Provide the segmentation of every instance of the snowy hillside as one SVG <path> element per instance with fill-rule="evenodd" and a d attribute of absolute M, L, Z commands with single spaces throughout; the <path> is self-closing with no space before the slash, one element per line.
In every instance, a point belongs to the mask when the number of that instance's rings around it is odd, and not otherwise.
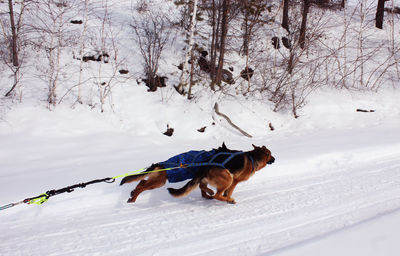
<path fill-rule="evenodd" d="M 49 70 L 43 52 L 27 55 L 20 86 L 11 97 L 0 97 L 0 207 L 56 189 L 92 180 L 115 176 L 143 168 L 185 151 L 216 148 L 224 142 L 229 148 L 248 151 L 252 144 L 265 146 L 270 149 L 276 161 L 236 187 L 233 196 L 238 204 L 202 199 L 199 188 L 184 198 L 171 198 L 166 187 L 182 187 L 186 182 L 171 184 L 141 194 L 135 204 L 125 203 L 136 184 L 100 183 L 52 197 L 42 205 L 22 204 L 0 211 L 0 255 L 252 255 L 302 256 L 307 255 L 373 255 L 398 256 L 400 249 L 397 239 L 400 235 L 400 113 L 397 63 L 392 62 L 399 56 L 399 46 L 383 47 L 380 42 L 399 43 L 398 23 L 379 32 L 370 24 L 374 18 L 369 11 L 365 23 L 355 14 L 360 2 L 351 0 L 346 13 L 338 11 L 322 15 L 324 22 L 318 23 L 319 12 L 311 21 L 324 26 L 321 51 L 311 49 L 299 57 L 302 61 L 293 70 L 293 74 L 286 84 L 296 95 L 292 100 L 305 101 L 292 111 L 293 105 L 280 105 L 270 97 L 283 70 L 281 65 L 292 52 L 282 47 L 279 52 L 270 45 L 271 36 L 284 33 L 278 24 L 266 25 L 269 30 L 259 30 L 254 37 L 268 39 L 256 41 L 255 46 L 264 49 L 251 57 L 251 61 L 260 61 L 251 84 L 239 77 L 246 59 L 232 50 L 226 56 L 237 82 L 214 92 L 209 88 L 208 74 L 197 72 L 197 78 L 203 78 L 193 89 L 193 98 L 189 99 L 177 93 L 173 86 L 178 84 L 180 72 L 176 66 L 182 61 L 185 38 L 174 30 L 170 34 L 172 42 L 163 54 L 159 73 L 168 76 L 167 86 L 150 93 L 144 84 L 136 81 L 143 77 L 142 57 L 130 26 L 133 15 L 141 15 L 137 6 L 166 13 L 173 19 L 179 17 L 179 8 L 171 1 L 94 1 L 89 6 L 91 18 L 87 22 L 88 33 L 83 33 L 69 23 L 64 28 L 76 44 L 65 46 L 62 50 L 56 105 L 47 102 Z M 76 59 L 81 45 L 89 54 L 100 54 L 101 42 L 119 60 L 81 62 Z M 13 80 L 9 69 L 1 65 L 0 91 L 3 96 Z M 232 122 L 250 135 L 246 137 L 214 111 L 215 103 Z M 64 18 L 85 19 L 85 14 L 69 11 Z M 205 21 L 199 21 L 199 41 L 206 26 Z M 313 63 L 321 63 L 321 73 L 312 73 Z M 364 42 L 365 50 L 361 59 L 356 45 Z M 168 126 L 174 129 L 172 137 L 163 135 Z M 271 13 L 278 13 L 279 2 L 273 3 Z M 353 22 L 347 26 L 339 25 L 347 18 Z M 349 72 L 357 65 L 363 66 L 363 70 Z M 120 74 L 121 69 L 129 69 L 129 74 Z M 7 3 L 1 3 L 1 10 L 7 10 Z M 350 32 L 344 40 L 342 36 L 346 29 Z M 106 12 L 103 6 L 106 2 L 110 4 Z M 31 21 L 38 26 L 42 20 Z M 87 38 L 85 45 L 78 39 Z M 105 17 L 113 22 L 105 24 Z M 392 49 L 395 54 L 386 57 Z M 240 40 L 232 37 L 233 44 Z"/>
<path fill-rule="evenodd" d="M 350 111 L 339 116 L 330 114 L 330 109 L 319 104 L 310 105 L 316 112 L 319 107 L 323 113 L 309 116 L 314 126 L 306 129 L 292 128 L 285 131 L 276 131 L 251 139 L 223 130 L 208 131 L 204 134 L 196 136 L 191 132 L 181 131 L 179 138 L 168 138 L 149 129 L 140 135 L 103 120 L 103 116 L 87 120 L 87 116 L 65 110 L 62 120 L 54 117 L 55 113 L 45 110 L 13 110 L 2 125 L 1 144 L 1 205 L 40 194 L 50 189 L 55 189 L 82 182 L 116 175 L 140 168 L 190 149 L 208 149 L 219 145 L 223 139 L 232 148 L 248 150 L 251 143 L 268 146 L 276 158 L 276 163 L 263 169 L 248 181 L 238 185 L 234 193 L 237 205 L 202 199 L 198 190 L 183 198 L 177 199 L 170 196 L 165 188 L 143 193 L 134 205 L 125 203 L 134 184 L 119 187 L 116 183 L 94 185 L 52 198 L 43 205 L 21 205 L 1 212 L 1 255 L 194 255 L 202 254 L 221 255 L 317 255 L 321 254 L 334 255 L 340 247 L 343 255 L 397 255 L 399 248 L 393 237 L 398 237 L 400 198 L 400 149 L 398 107 L 394 115 L 384 114 L 385 105 L 375 105 L 376 113 L 356 113 L 351 106 L 340 106 Z M 177 188 L 183 184 L 166 184 Z M 41 115 L 41 122 L 35 121 L 37 115 Z M 334 125 L 333 120 L 343 128 Z M 56 113 L 64 113 L 59 108 Z"/>

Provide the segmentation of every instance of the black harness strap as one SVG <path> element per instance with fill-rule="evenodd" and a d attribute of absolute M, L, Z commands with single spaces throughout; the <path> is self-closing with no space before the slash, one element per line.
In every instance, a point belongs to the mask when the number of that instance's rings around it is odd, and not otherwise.
<path fill-rule="evenodd" d="M 48 196 L 48 198 L 52 196 L 67 192 L 68 193 L 73 192 L 75 188 L 84 188 L 88 185 L 89 185 L 102 182 L 111 183 L 112 183 L 116 180 L 112 178 L 105 178 L 103 179 L 98 179 L 90 181 L 85 183 L 81 183 L 66 187 L 61 189 L 55 190 L 51 190 L 46 192 L 46 193 Z"/>
<path fill-rule="evenodd" d="M 235 156 L 245 154 L 245 152 L 241 151 L 237 151 L 239 152 L 220 152 L 214 155 L 208 162 L 200 163 L 189 163 L 185 164 L 186 167 L 190 167 L 209 166 L 215 166 L 220 167 L 224 169 L 226 169 L 226 167 L 225 165 L 235 157 Z M 215 162 L 215 159 L 222 155 L 227 155 L 228 157 L 223 161 L 221 163 Z M 255 171 L 255 165 L 253 157 L 249 155 L 247 155 L 250 160 L 252 164 L 252 171 Z"/>

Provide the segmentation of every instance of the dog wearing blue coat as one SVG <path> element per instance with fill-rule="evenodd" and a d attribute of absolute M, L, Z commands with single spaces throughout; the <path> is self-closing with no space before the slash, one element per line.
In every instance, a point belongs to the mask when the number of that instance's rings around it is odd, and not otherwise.
<path fill-rule="evenodd" d="M 135 202 L 140 193 L 144 191 L 159 188 L 165 185 L 167 181 L 171 183 L 189 180 L 183 187 L 178 189 L 168 188 L 169 193 L 175 197 L 181 197 L 188 194 L 199 186 L 200 188 L 202 197 L 209 199 L 215 199 L 231 203 L 236 203 L 232 196 L 233 191 L 238 183 L 247 180 L 256 172 L 262 169 L 268 164 L 274 163 L 275 159 L 272 155 L 270 150 L 263 146 L 260 147 L 253 145 L 253 150 L 244 152 L 245 151 L 230 150 L 223 144 L 220 148 L 209 151 L 191 151 L 177 155 L 165 161 L 154 164 L 141 174 L 137 175 L 128 176 L 122 179 L 120 185 L 136 181 L 140 181 L 136 187 L 131 193 L 131 197 L 127 201 L 129 204 Z M 207 186 L 210 185 L 216 189 L 216 193 Z"/>

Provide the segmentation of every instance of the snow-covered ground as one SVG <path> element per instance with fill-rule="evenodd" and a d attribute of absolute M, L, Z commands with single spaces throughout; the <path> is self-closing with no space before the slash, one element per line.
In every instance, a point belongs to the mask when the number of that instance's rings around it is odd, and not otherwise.
<path fill-rule="evenodd" d="M 172 198 L 164 188 L 143 193 L 134 205 L 125 203 L 134 184 L 123 185 L 101 183 L 53 197 L 43 205 L 20 205 L 0 212 L 0 255 L 255 255 L 397 255 L 400 249 L 395 237 L 399 237 L 400 209 L 400 118 L 397 103 L 399 93 L 390 89 L 379 93 L 364 94 L 345 92 L 318 92 L 307 106 L 302 117 L 296 120 L 283 114 L 263 112 L 272 120 L 260 120 L 255 126 L 252 119 L 257 119 L 257 114 L 250 115 L 258 107 L 248 108 L 249 104 L 226 101 L 220 102 L 220 109 L 231 116 L 238 125 L 255 136 L 250 139 L 242 136 L 217 119 L 215 125 L 208 126 L 205 133 L 195 131 L 203 121 L 207 126 L 212 120 L 211 107 L 201 103 L 189 105 L 177 98 L 174 105 L 164 109 L 146 109 L 154 115 L 152 119 L 139 114 L 144 111 L 133 107 L 139 103 L 134 99 L 125 104 L 131 104 L 130 118 L 124 112 L 96 114 L 82 107 L 74 110 L 60 106 L 51 112 L 42 107 L 33 107 L 20 104 L 8 111 L 2 118 L 0 133 L 0 206 L 55 189 L 94 179 L 113 176 L 144 167 L 190 149 L 208 149 L 219 146 L 222 141 L 234 149 L 250 150 L 252 143 L 270 148 L 277 162 L 266 167 L 246 182 L 239 184 L 234 193 L 237 205 L 202 199 L 198 189 L 185 198 Z M 163 120 L 168 120 L 176 129 L 176 135 L 168 138 L 160 133 L 165 129 Z M 372 113 L 355 112 L 357 107 L 377 110 Z M 276 131 L 267 130 L 268 121 L 275 125 Z M 183 184 L 166 184 L 177 187 Z"/>

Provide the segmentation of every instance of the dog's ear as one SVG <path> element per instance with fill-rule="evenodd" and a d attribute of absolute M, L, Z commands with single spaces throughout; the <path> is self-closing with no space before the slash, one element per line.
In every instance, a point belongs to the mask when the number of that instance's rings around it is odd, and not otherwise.
<path fill-rule="evenodd" d="M 259 148 L 253 144 L 252 145 L 254 149 L 255 149 Z"/>
<path fill-rule="evenodd" d="M 224 150 L 228 150 L 224 142 L 223 142 L 221 147 L 223 151 Z"/>

